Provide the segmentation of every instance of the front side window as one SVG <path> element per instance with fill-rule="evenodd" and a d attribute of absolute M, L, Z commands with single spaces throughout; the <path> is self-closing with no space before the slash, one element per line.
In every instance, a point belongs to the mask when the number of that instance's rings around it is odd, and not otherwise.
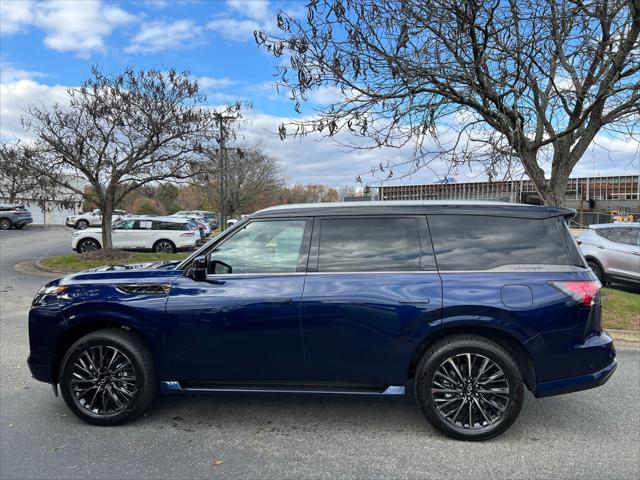
<path fill-rule="evenodd" d="M 321 220 L 320 241 L 318 256 L 318 272 L 400 271 L 420 271 L 421 253 L 418 220 L 412 217 L 402 218 L 387 218 L 345 218 L 325 219 Z"/>
<path fill-rule="evenodd" d="M 117 230 L 132 230 L 137 229 L 139 228 L 138 221 L 139 220 L 125 220 L 118 222 L 114 225 L 114 229 Z"/>
<path fill-rule="evenodd" d="M 242 273 L 285 273 L 297 271 L 307 220 L 271 220 L 269 221 L 258 221 L 249 223 L 213 251 L 209 258 L 209 273 L 213 274 L 219 271 L 216 267 L 216 262 L 222 262 L 225 266 L 225 273 L 237 274 Z"/>
<path fill-rule="evenodd" d="M 569 265 L 584 266 L 582 259 L 562 218 L 532 219 L 474 215 L 428 215 L 428 221 L 439 270 L 485 270 L 508 265 Z"/>

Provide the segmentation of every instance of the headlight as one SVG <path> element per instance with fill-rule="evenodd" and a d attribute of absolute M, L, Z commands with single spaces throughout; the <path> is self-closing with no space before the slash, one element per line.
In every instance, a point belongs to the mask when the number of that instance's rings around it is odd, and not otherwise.
<path fill-rule="evenodd" d="M 69 287 L 62 285 L 55 285 L 47 286 L 45 285 L 40 289 L 36 295 L 33 300 L 32 305 L 42 305 L 48 302 L 49 299 L 54 300 L 63 292 Z"/>

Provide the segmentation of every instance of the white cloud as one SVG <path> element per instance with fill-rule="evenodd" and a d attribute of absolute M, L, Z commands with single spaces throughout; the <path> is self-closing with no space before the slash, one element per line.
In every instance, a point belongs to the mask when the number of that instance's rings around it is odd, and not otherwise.
<path fill-rule="evenodd" d="M 82 57 L 87 57 L 94 52 L 102 52 L 106 50 L 105 40 L 116 28 L 129 24 L 137 18 L 116 5 L 105 4 L 98 0 L 85 0 L 81 1 L 63 0 L 35 3 L 29 2 L 2 2 L 2 34 L 15 34 L 31 26 L 42 29 L 45 33 L 44 42 L 47 47 L 62 52 L 70 51 L 75 52 Z"/>
<path fill-rule="evenodd" d="M 229 40 L 242 42 L 253 39 L 253 34 L 255 30 L 260 30 L 261 26 L 259 23 L 253 20 L 241 20 L 229 18 L 217 18 L 207 23 L 208 28 L 221 34 L 225 38 Z"/>
<path fill-rule="evenodd" d="M 0 85 L 0 137 L 4 138 L 27 139 L 31 136 L 23 129 L 21 122 L 21 116 L 27 112 L 31 105 L 41 105 L 50 106 L 56 103 L 65 104 L 68 100 L 67 87 L 59 85 L 51 86 L 39 83 L 31 78 L 23 78 L 3 79 Z"/>
<path fill-rule="evenodd" d="M 227 4 L 230 8 L 258 21 L 266 19 L 269 13 L 269 0 L 227 0 Z"/>
<path fill-rule="evenodd" d="M 32 11 L 34 7 L 33 3 L 30 1 L 2 1 L 0 4 L 0 33 L 3 35 L 7 35 L 14 34 L 23 30 L 33 21 L 33 16 Z"/>
<path fill-rule="evenodd" d="M 204 91 L 218 88 L 222 88 L 237 84 L 239 82 L 228 77 L 221 78 L 217 78 L 205 76 L 200 76 L 195 78 L 196 79 L 200 88 Z"/>
<path fill-rule="evenodd" d="M 197 25 L 191 20 L 178 20 L 170 23 L 158 21 L 143 23 L 138 33 L 133 37 L 132 43 L 124 50 L 129 53 L 155 53 L 170 50 L 177 50 L 191 47 L 204 43 L 203 28 Z"/>

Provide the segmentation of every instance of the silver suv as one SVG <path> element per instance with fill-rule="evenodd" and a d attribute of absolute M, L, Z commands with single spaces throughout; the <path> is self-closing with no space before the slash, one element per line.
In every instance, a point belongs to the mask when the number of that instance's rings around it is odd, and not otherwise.
<path fill-rule="evenodd" d="M 0 204 L 0 230 L 7 230 L 12 227 L 19 229 L 28 224 L 33 222 L 31 213 L 22 205 L 8 204 Z"/>
<path fill-rule="evenodd" d="M 640 285 L 640 223 L 612 223 L 606 224 L 590 225 L 588 230 L 576 239 L 588 264 L 603 284 L 608 281 Z"/>

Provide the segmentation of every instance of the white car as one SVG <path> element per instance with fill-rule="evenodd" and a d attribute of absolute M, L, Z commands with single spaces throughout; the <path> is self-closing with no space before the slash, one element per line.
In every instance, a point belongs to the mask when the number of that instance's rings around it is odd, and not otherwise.
<path fill-rule="evenodd" d="M 78 214 L 67 217 L 65 223 L 67 226 L 82 230 L 91 227 L 101 227 L 102 223 L 102 217 L 100 209 L 95 209 L 89 212 Z M 114 223 L 125 218 L 129 218 L 129 213 L 123 210 L 114 210 L 112 217 L 112 222 Z"/>
<path fill-rule="evenodd" d="M 200 235 L 197 229 L 193 228 L 190 220 L 176 217 L 138 216 L 122 220 L 114 224 L 112 232 L 112 238 L 113 248 L 124 249 L 134 249 L 151 250 L 157 253 L 174 253 L 179 250 L 190 250 L 196 247 L 200 242 Z M 98 228 L 88 228 L 74 233 L 72 239 L 72 248 L 80 253 L 102 248 L 102 230 Z"/>
<path fill-rule="evenodd" d="M 185 214 L 178 213 L 172 214 L 171 217 L 175 217 L 189 219 L 194 221 L 204 229 L 205 235 L 208 235 L 212 230 L 211 225 L 207 222 L 206 218 L 199 215 L 185 213 Z"/>

